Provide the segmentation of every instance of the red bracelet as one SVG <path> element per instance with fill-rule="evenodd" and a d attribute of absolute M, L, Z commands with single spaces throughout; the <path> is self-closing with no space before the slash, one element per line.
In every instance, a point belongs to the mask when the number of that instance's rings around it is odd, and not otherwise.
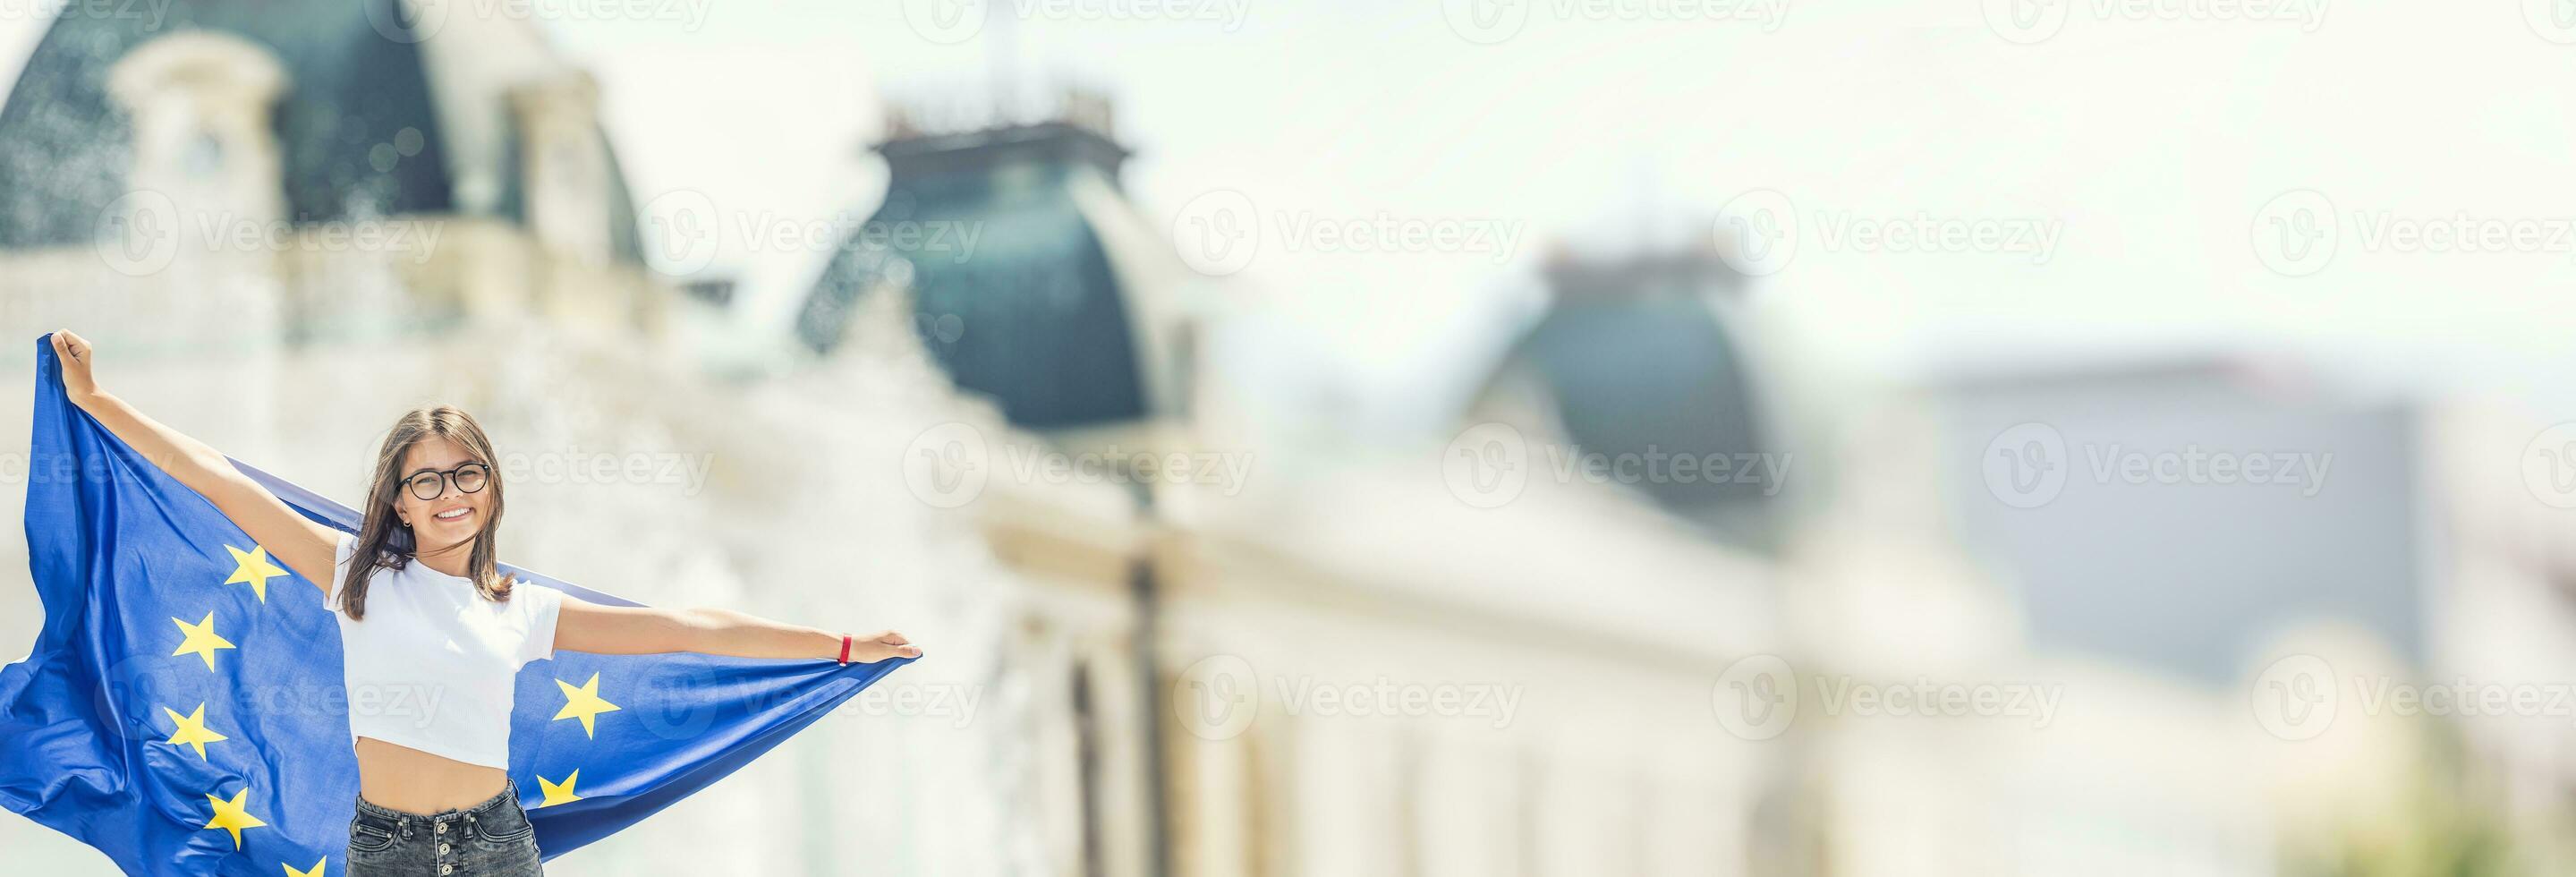
<path fill-rule="evenodd" d="M 838 662 L 844 665 L 848 663 L 852 639 L 851 635 L 845 634 L 842 638 L 842 642 L 840 654 Z"/>

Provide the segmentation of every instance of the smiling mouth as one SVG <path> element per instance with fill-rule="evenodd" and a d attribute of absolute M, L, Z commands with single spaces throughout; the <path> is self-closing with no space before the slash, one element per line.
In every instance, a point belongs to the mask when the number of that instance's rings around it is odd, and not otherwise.
<path fill-rule="evenodd" d="M 470 508 L 458 508 L 432 516 L 437 520 L 451 522 L 462 520 L 471 512 Z"/>

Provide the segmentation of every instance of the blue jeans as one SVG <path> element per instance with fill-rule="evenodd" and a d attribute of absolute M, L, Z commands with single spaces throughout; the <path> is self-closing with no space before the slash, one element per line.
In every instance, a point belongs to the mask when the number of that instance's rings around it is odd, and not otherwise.
<path fill-rule="evenodd" d="M 468 808 L 425 815 L 381 807 L 358 797 L 350 831 L 346 870 L 349 877 L 461 877 L 465 875 L 519 877 L 543 874 L 531 823 L 520 805 L 515 780 L 505 780 L 505 788 L 493 797 Z"/>

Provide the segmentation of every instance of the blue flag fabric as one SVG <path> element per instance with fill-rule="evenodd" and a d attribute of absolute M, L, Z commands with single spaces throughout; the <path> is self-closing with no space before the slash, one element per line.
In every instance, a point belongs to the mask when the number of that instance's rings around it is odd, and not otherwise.
<path fill-rule="evenodd" d="M 430 705 L 345 695 L 338 625 L 315 586 L 275 562 L 205 498 L 167 475 L 68 401 L 49 336 L 40 339 L 25 521 L 32 577 L 46 615 L 28 659 L 0 669 L 0 805 L 87 843 L 133 874 L 340 875 L 359 782 L 348 722 L 349 710 L 422 710 Z M 560 651 L 524 667 L 518 679 L 508 760 L 548 860 L 635 823 L 745 765 L 909 660 L 844 665 L 828 660 L 758 660 L 694 654 L 606 655 Z M 355 530 L 357 512 L 234 461 L 299 512 L 337 529 Z M 635 604 L 504 564 L 522 580 L 601 603 Z"/>

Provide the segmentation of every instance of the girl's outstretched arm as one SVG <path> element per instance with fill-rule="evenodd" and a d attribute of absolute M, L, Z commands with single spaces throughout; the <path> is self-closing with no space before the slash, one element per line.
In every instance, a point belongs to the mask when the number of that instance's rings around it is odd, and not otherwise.
<path fill-rule="evenodd" d="M 611 654 L 690 652 L 741 657 L 783 659 L 816 658 L 830 660 L 839 658 L 843 633 L 777 622 L 722 608 L 688 608 L 676 609 L 603 605 L 564 595 L 557 625 L 554 647 L 565 650 Z M 921 650 L 894 631 L 852 634 L 849 660 L 855 664 L 897 657 L 920 657 Z"/>
<path fill-rule="evenodd" d="M 220 452 L 142 414 L 138 409 L 99 388 L 91 371 L 97 354 L 92 344 L 67 330 L 56 330 L 51 337 L 69 399 L 127 445 L 175 479 L 207 498 L 214 506 L 275 559 L 329 593 L 337 531 L 303 517 L 235 467 Z"/>

